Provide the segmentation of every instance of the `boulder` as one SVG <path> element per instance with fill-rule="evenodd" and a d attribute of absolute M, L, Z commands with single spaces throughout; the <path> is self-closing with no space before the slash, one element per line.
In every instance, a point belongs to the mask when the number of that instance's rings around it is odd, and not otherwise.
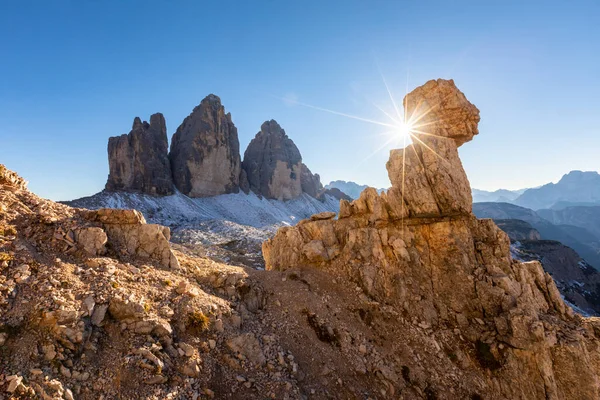
<path fill-rule="evenodd" d="M 141 121 L 139 117 L 135 118 L 130 133 L 115 137 L 110 137 L 108 145 L 109 175 L 105 188 L 108 191 L 140 192 L 147 194 L 160 196 L 173 194 L 174 190 L 168 154 L 168 143 L 165 120 L 162 114 L 157 113 L 150 116 L 150 123 Z"/>
<path fill-rule="evenodd" d="M 83 248 L 85 252 L 92 256 L 101 255 L 105 253 L 106 249 L 106 244 L 108 240 L 106 233 L 102 228 L 96 227 L 88 227 L 80 229 L 76 232 L 75 237 L 76 242 L 80 244 Z"/>
<path fill-rule="evenodd" d="M 173 136 L 169 155 L 174 182 L 177 189 L 184 194 L 191 197 L 205 197 L 239 192 L 241 167 L 239 143 L 237 130 L 232 121 L 230 113 L 226 113 L 219 97 L 212 94 L 204 98 L 188 117 L 186 117 Z"/>
<path fill-rule="evenodd" d="M 155 224 L 147 224 L 142 214 L 136 210 L 104 209 L 92 211 L 85 211 L 83 215 L 89 220 L 103 224 L 103 229 L 112 248 L 118 252 L 151 260 L 166 268 L 179 268 L 178 260 L 170 248 L 170 228 Z"/>

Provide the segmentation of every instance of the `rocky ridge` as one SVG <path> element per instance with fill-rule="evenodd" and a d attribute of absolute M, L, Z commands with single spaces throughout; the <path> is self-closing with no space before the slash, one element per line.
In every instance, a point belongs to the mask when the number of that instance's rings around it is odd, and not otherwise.
<path fill-rule="evenodd" d="M 154 196 L 165 196 L 174 194 L 176 190 L 191 198 L 210 197 L 242 191 L 247 194 L 251 190 L 258 195 L 268 199 L 289 200 L 297 198 L 304 193 L 321 200 L 324 190 L 318 174 L 313 174 L 304 163 L 297 147 L 275 120 L 263 122 L 261 130 L 251 142 L 245 152 L 243 164 L 241 160 L 238 134 L 230 113 L 226 113 L 219 97 L 210 94 L 186 117 L 173 136 L 169 154 L 165 120 L 162 114 L 153 114 L 149 124 L 136 117 L 131 132 L 125 135 L 110 138 L 108 147 L 109 175 L 105 188 L 106 192 L 124 192 L 148 194 Z"/>
<path fill-rule="evenodd" d="M 274 271 L 319 271 L 334 276 L 337 282 L 352 282 L 367 301 L 394 312 L 403 323 L 421 328 L 425 337 L 434 338 L 450 360 L 460 369 L 461 383 L 448 384 L 452 368 L 430 371 L 437 381 L 430 384 L 426 398 L 555 399 L 593 399 L 599 396 L 597 383 L 600 363 L 598 320 L 581 318 L 564 303 L 552 278 L 537 261 L 519 262 L 511 259 L 509 237 L 490 220 L 477 220 L 471 212 L 471 191 L 456 148 L 471 140 L 478 131 L 479 112 L 454 85 L 453 81 L 438 80 L 428 82 L 406 96 L 404 103 L 410 115 L 417 114 L 428 126 L 429 135 L 417 134 L 406 150 L 392 150 L 387 166 L 392 188 L 379 196 L 374 189 L 367 189 L 354 202 L 341 201 L 339 217 L 329 214 L 317 215 L 292 227 L 280 229 L 274 238 L 264 243 L 263 248 L 267 269 Z M 389 362 L 386 376 L 393 392 L 406 394 L 403 385 L 407 378 L 401 362 Z M 400 324 L 393 336 L 403 338 L 410 329 Z M 401 358 L 401 350 L 392 350 L 389 356 Z M 465 353 L 473 354 L 473 359 L 465 360 Z"/>

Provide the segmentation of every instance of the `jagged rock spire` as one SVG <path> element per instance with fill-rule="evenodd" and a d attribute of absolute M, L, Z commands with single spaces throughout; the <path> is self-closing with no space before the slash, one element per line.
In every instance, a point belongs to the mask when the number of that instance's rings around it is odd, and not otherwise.
<path fill-rule="evenodd" d="M 241 169 L 239 142 L 236 128 L 232 121 L 230 113 L 226 113 L 219 97 L 213 94 L 206 96 L 202 101 L 182 123 L 178 128 L 172 139 L 170 157 L 174 183 L 178 190 L 191 197 L 205 197 L 229 193 L 238 193 L 240 186 L 240 167 Z"/>
<path fill-rule="evenodd" d="M 263 122 L 261 129 L 250 143 L 245 152 L 242 165 L 247 177 L 250 189 L 256 193 L 270 199 L 288 200 L 299 196 L 302 192 L 302 157 L 297 147 L 275 120 Z"/>
<path fill-rule="evenodd" d="M 109 176 L 106 185 L 106 191 L 120 191 L 139 192 L 154 195 L 168 195 L 174 192 L 170 166 L 167 153 L 168 145 L 165 120 L 163 114 L 157 113 L 151 116 L 150 123 L 141 121 L 140 117 L 135 118 L 130 133 L 115 137 L 111 137 L 108 144 Z"/>

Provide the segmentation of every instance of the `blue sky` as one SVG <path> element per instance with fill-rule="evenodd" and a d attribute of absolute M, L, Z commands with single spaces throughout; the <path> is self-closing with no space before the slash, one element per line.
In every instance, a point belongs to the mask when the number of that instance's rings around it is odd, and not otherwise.
<path fill-rule="evenodd" d="M 473 187 L 486 189 L 530 187 L 557 180 L 572 169 L 598 170 L 600 142 L 600 2 L 500 1 L 480 2 L 324 1 L 76 1 L 2 1 L 0 10 L 0 161 L 29 180 L 31 190 L 51 199 L 71 199 L 102 190 L 108 173 L 106 149 L 108 137 L 129 132 L 135 115 L 147 120 L 154 111 L 165 114 L 169 135 L 208 93 L 218 94 L 237 127 L 243 150 L 266 119 L 276 119 L 298 146 L 306 164 L 326 182 L 339 178 L 377 186 L 389 185 L 385 165 L 390 147 L 376 152 L 383 142 L 381 127 L 282 101 L 286 98 L 366 118 L 386 119 L 373 104 L 392 109 L 380 73 L 384 75 L 396 98 L 401 100 L 408 83 L 409 90 L 432 78 L 451 78 L 481 112 L 480 135 L 459 150 Z"/>

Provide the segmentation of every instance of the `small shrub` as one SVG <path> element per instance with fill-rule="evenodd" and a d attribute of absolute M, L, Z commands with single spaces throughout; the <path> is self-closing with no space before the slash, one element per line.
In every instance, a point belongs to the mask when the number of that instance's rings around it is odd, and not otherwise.
<path fill-rule="evenodd" d="M 194 311 L 189 313 L 187 317 L 186 326 L 189 329 L 196 332 L 200 332 L 208 330 L 210 323 L 210 318 L 201 311 Z"/>
<path fill-rule="evenodd" d="M 119 288 L 119 286 L 118 282 L 114 281 L 110 281 L 112 282 L 110 283 L 112 287 L 116 289 L 117 288 Z"/>

